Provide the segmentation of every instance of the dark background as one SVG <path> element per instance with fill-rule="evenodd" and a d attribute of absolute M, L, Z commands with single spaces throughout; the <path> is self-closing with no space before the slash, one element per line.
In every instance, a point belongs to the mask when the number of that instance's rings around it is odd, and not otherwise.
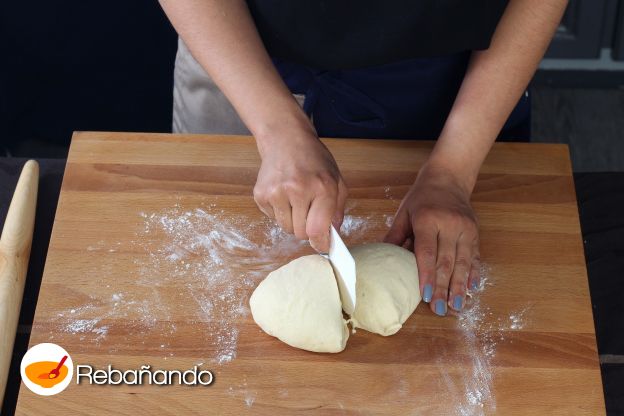
<path fill-rule="evenodd" d="M 176 34 L 156 1 L 140 0 L 111 0 L 104 2 L 66 0 L 61 2 L 25 1 L 5 1 L 0 3 L 0 100 L 0 154 L 31 157 L 65 157 L 72 131 L 81 130 L 170 132 L 173 82 L 173 64 L 177 47 Z M 533 141 L 557 141 L 570 143 L 575 171 L 624 170 L 624 148 L 618 132 L 624 129 L 624 27 L 624 0 L 571 0 L 565 16 L 547 55 L 550 59 L 550 70 L 539 70 L 531 87 L 533 97 Z M 593 70 L 577 70 L 580 57 L 581 64 L 593 63 Z M 609 122 L 614 128 L 605 128 L 604 122 Z M 599 137 L 591 136 L 599 130 Z M 612 152 L 617 144 L 619 152 Z"/>
<path fill-rule="evenodd" d="M 136 0 L 98 2 L 68 0 L 60 2 L 0 2 L 0 224 L 3 220 L 23 160 L 15 157 L 39 157 L 42 171 L 35 237 L 11 373 L 14 380 L 19 380 L 19 362 L 26 348 L 64 165 L 72 131 L 83 130 L 169 132 L 171 124 L 173 73 L 177 36 L 156 1 Z M 548 53 L 530 88 L 532 99 L 532 140 L 539 142 L 561 142 L 570 144 L 581 219 L 607 407 L 610 415 L 624 414 L 624 172 L 624 153 L 624 0 L 571 0 L 564 19 Z M 19 385 L 18 381 L 9 383 L 1 415 L 12 414 Z"/>
<path fill-rule="evenodd" d="M 177 44 L 177 36 L 157 2 L 145 0 L 126 0 L 92 1 L 65 0 L 61 1 L 0 1 L 0 115 L 0 144 L 13 155 L 65 157 L 67 144 L 74 130 L 138 131 L 170 131 L 172 103 L 173 65 Z"/>

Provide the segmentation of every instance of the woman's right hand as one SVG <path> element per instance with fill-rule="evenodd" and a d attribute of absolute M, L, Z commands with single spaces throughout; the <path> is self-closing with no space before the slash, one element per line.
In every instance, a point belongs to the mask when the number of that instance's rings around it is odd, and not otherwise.
<path fill-rule="evenodd" d="M 342 220 L 347 191 L 335 161 L 329 151 L 319 140 L 310 120 L 293 97 L 266 51 L 245 0 L 196 1 L 192 0 L 159 0 L 162 6 L 176 29 L 198 62 L 212 78 L 234 107 L 242 120 L 256 139 L 262 160 L 262 164 L 254 190 L 254 197 L 261 210 L 278 222 L 281 227 L 302 239 L 309 239 L 312 246 L 319 251 L 328 251 L 330 223 L 339 226 Z"/>
<path fill-rule="evenodd" d="M 347 189 L 334 158 L 327 148 L 318 138 L 312 128 L 299 130 L 289 134 L 272 133 L 273 137 L 263 142 L 271 142 L 271 147 L 259 146 L 262 161 L 253 193 L 258 207 L 268 216 L 275 219 L 284 230 L 303 240 L 309 240 L 312 247 L 319 252 L 329 252 L 329 230 L 332 223 L 338 229 L 343 220 Z"/>

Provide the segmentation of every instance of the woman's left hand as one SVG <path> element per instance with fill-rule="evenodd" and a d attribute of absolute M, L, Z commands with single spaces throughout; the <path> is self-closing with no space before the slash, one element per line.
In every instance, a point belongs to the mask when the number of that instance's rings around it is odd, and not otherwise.
<path fill-rule="evenodd" d="M 453 171 L 427 163 L 419 172 L 417 178 L 400 205 L 391 228 L 385 238 L 386 242 L 402 245 L 409 239 L 413 240 L 420 281 L 420 290 L 424 301 L 429 303 L 432 311 L 441 316 L 445 315 L 448 307 L 458 311 L 464 307 L 467 287 L 476 288 L 479 284 L 479 272 L 480 266 L 478 224 L 475 213 L 470 203 L 471 190 Z"/>

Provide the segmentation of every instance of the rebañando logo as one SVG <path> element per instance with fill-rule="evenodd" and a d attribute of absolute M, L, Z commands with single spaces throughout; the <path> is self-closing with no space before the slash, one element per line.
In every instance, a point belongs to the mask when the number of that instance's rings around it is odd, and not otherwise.
<path fill-rule="evenodd" d="M 210 386 L 214 381 L 212 371 L 200 369 L 196 365 L 186 371 L 176 370 L 153 369 L 150 365 L 143 365 L 137 369 L 122 370 L 116 369 L 111 365 L 101 369 L 85 364 L 76 364 L 76 384 L 103 385 L 163 385 Z M 21 374 L 24 384 L 35 394 L 47 396 L 57 394 L 64 390 L 71 382 L 74 372 L 74 366 L 71 358 L 66 350 L 54 343 L 43 343 L 31 347 L 24 356 L 21 363 Z"/>
<path fill-rule="evenodd" d="M 73 372 L 73 362 L 66 350 L 56 344 L 50 343 L 44 343 L 33 346 L 29 349 L 22 359 L 20 369 L 23 382 L 31 391 L 39 395 L 48 396 L 57 394 L 61 392 L 71 383 Z"/>

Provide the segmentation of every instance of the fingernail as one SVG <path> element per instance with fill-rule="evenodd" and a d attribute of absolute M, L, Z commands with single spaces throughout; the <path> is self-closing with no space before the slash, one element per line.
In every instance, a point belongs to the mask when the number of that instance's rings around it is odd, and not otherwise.
<path fill-rule="evenodd" d="M 458 295 L 457 294 L 454 298 L 453 303 L 453 308 L 458 311 L 462 309 L 463 304 L 463 300 L 462 296 Z"/>
<path fill-rule="evenodd" d="M 446 303 L 441 299 L 440 299 L 435 302 L 435 313 L 440 316 L 444 316 L 446 313 Z"/>
<path fill-rule="evenodd" d="M 432 285 L 430 284 L 426 284 L 424 288 L 423 300 L 427 303 L 428 303 L 431 301 L 432 295 Z"/>
<path fill-rule="evenodd" d="M 477 290 L 479 287 L 479 281 L 480 280 L 477 279 L 473 280 L 471 286 L 471 290 Z"/>

